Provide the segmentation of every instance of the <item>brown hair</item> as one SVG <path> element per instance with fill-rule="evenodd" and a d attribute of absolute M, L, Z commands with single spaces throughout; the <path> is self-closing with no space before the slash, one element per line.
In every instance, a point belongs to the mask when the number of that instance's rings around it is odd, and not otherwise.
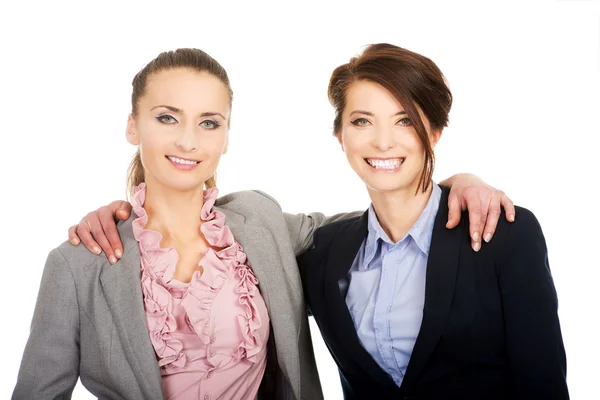
<path fill-rule="evenodd" d="M 420 178 L 419 187 L 426 191 L 430 183 L 433 172 L 435 159 L 432 147 L 425 127 L 415 104 L 420 108 L 428 119 L 433 130 L 442 130 L 448 123 L 448 116 L 452 103 L 452 95 L 440 70 L 431 60 L 421 55 L 396 46 L 384 43 L 369 45 L 358 57 L 351 58 L 349 62 L 336 68 L 331 76 L 328 89 L 329 101 L 335 109 L 334 130 L 334 135 L 340 133 L 342 122 L 342 115 L 346 105 L 346 95 L 349 88 L 354 82 L 364 80 L 379 84 L 391 93 L 402 105 L 407 113 L 425 150 L 425 158 L 423 171 Z"/>
<path fill-rule="evenodd" d="M 149 77 L 161 71 L 180 68 L 186 68 L 194 70 L 198 72 L 206 72 L 218 78 L 227 88 L 231 107 L 233 98 L 233 94 L 227 73 L 223 67 L 214 59 L 205 52 L 199 49 L 191 48 L 182 48 L 172 51 L 162 52 L 155 59 L 151 61 L 140 71 L 135 76 L 132 82 L 132 93 L 131 97 L 132 111 L 132 115 L 136 116 L 138 112 L 138 104 L 139 100 L 145 93 Z M 145 181 L 145 175 L 139 151 L 138 149 L 128 168 L 127 190 L 130 195 L 134 187 Z M 204 182 L 205 188 L 212 188 L 216 186 L 216 174 Z"/>

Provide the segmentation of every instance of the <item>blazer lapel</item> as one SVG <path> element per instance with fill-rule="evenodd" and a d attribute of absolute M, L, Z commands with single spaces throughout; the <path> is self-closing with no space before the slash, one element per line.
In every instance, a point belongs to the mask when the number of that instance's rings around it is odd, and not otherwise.
<path fill-rule="evenodd" d="M 414 383 L 424 368 L 443 332 L 451 307 L 456 280 L 464 227 L 467 222 L 463 217 L 459 226 L 451 230 L 445 228 L 448 212 L 448 188 L 442 188 L 442 195 L 435 221 L 427 266 L 426 279 L 425 302 L 421 327 L 412 353 L 402 385 L 402 389 Z"/>
<path fill-rule="evenodd" d="M 368 210 L 344 231 L 340 231 L 336 235 L 329 254 L 333 256 L 328 263 L 326 287 L 326 294 L 328 313 L 331 317 L 330 330 L 336 337 L 336 341 L 341 344 L 344 353 L 352 357 L 359 367 L 368 373 L 383 388 L 391 389 L 396 388 L 395 383 L 388 374 L 384 372 L 360 343 L 352 318 L 339 288 L 339 281 L 347 275 L 362 244 L 368 234 Z"/>
<path fill-rule="evenodd" d="M 162 387 L 160 374 L 156 357 L 149 336 L 146 323 L 140 277 L 140 265 L 139 249 L 132 230 L 131 223 L 135 216 L 132 212 L 132 217 L 127 221 L 119 226 L 119 231 L 124 248 L 124 256 L 114 265 L 107 265 L 100 274 L 100 278 L 105 295 L 119 335 L 123 343 L 126 358 L 131 365 L 133 370 L 146 398 L 151 399 L 162 399 Z"/>
<path fill-rule="evenodd" d="M 297 267 L 295 273 L 286 273 L 287 267 L 283 265 L 270 231 L 261 226 L 258 216 L 254 214 L 247 217 L 219 207 L 213 207 L 226 215 L 226 224 L 232 232 L 237 242 L 241 245 L 249 260 L 249 264 L 259 281 L 259 288 L 267 307 L 273 331 L 276 347 L 279 366 L 291 384 L 295 393 L 300 393 L 300 380 L 298 338 L 302 314 L 299 310 L 304 311 L 301 283 Z"/>

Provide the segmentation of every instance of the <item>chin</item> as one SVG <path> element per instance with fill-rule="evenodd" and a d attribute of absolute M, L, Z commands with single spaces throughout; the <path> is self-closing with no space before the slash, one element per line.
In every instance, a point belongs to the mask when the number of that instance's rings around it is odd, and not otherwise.
<path fill-rule="evenodd" d="M 366 183 L 367 188 L 372 191 L 380 193 L 389 193 L 405 191 L 406 190 L 410 188 L 407 186 L 401 186 L 396 184 L 394 185 L 373 185 Z"/>
<path fill-rule="evenodd" d="M 367 188 L 373 191 L 380 192 L 394 192 L 406 190 L 410 189 L 412 185 L 408 182 L 403 182 L 405 181 L 397 176 L 393 177 L 390 176 L 383 179 L 362 179 Z"/>
<path fill-rule="evenodd" d="M 185 192 L 192 191 L 200 189 L 204 189 L 204 181 L 195 179 L 194 180 L 184 179 L 166 179 L 161 182 L 164 187 L 173 190 Z"/>

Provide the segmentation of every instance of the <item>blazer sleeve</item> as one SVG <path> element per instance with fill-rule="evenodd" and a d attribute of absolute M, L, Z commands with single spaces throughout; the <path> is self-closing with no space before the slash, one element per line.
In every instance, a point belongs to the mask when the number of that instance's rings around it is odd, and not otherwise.
<path fill-rule="evenodd" d="M 566 379 L 566 358 L 557 311 L 558 300 L 549 266 L 546 243 L 539 223 L 534 215 L 526 209 L 521 209 L 517 212 L 518 218 L 509 227 L 503 248 L 498 273 L 505 323 L 506 344 L 515 399 L 569 399 Z"/>
<path fill-rule="evenodd" d="M 25 349 L 12 399 L 70 399 L 79 375 L 79 310 L 75 285 L 72 273 L 67 262 L 58 249 L 54 249 L 48 256 L 45 266 L 30 329 L 30 334 Z"/>
<path fill-rule="evenodd" d="M 363 211 L 354 211 L 356 212 L 334 214 L 333 216 L 326 216 L 322 213 L 318 212 L 307 214 L 302 213 L 298 214 L 283 213 L 287 226 L 291 242 L 296 256 L 301 255 L 311 247 L 313 243 L 313 236 L 317 229 L 322 226 L 340 220 L 350 218 L 362 215 Z M 269 199 L 277 205 L 280 210 L 282 209 L 279 204 L 273 197 L 262 191 L 256 190 L 254 191 Z"/>
<path fill-rule="evenodd" d="M 284 215 L 295 254 L 297 257 L 310 249 L 313 244 L 314 235 L 317 230 L 323 226 L 339 220 L 355 217 L 363 213 L 358 211 L 350 213 L 342 213 L 331 216 L 326 216 L 320 213 L 302 214 L 294 214 L 284 213 Z"/>

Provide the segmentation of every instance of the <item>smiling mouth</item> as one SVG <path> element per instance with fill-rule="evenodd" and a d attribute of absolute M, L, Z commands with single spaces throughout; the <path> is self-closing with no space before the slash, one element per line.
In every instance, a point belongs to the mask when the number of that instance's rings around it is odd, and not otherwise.
<path fill-rule="evenodd" d="M 166 158 L 175 163 L 183 165 L 197 165 L 199 162 L 200 161 L 188 160 L 173 156 L 166 156 Z"/>
<path fill-rule="evenodd" d="M 365 162 L 373 168 L 378 171 L 389 172 L 396 172 L 407 158 L 403 157 L 397 158 L 380 159 L 368 158 L 364 158 Z"/>

